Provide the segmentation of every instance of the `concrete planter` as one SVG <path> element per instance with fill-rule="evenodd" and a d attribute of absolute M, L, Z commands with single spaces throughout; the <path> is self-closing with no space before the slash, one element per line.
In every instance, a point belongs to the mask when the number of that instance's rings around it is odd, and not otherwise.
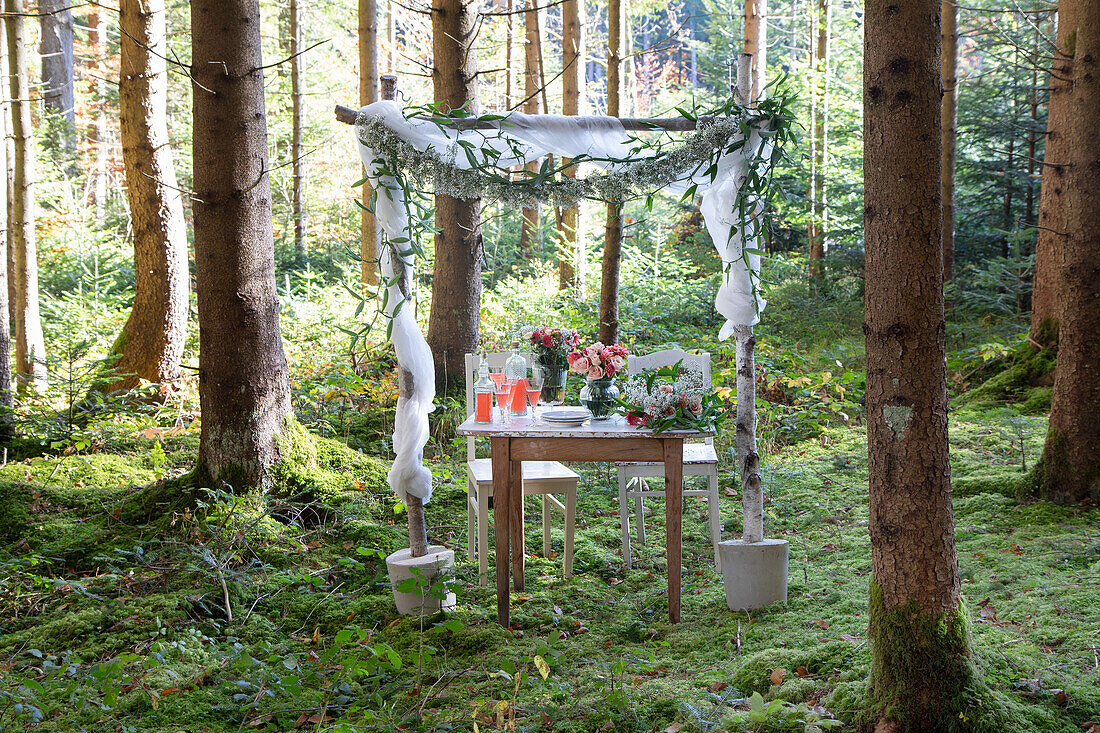
<path fill-rule="evenodd" d="M 787 587 L 789 544 L 786 540 L 767 539 L 754 543 L 745 543 L 741 540 L 719 542 L 721 566 L 727 605 L 733 611 L 758 609 L 778 601 L 787 601 Z"/>
<path fill-rule="evenodd" d="M 447 591 L 445 597 L 439 597 L 444 593 L 440 582 L 453 576 L 454 568 L 454 551 L 441 546 L 428 546 L 426 555 L 419 557 L 411 557 L 409 548 L 399 550 L 386 558 L 389 577 L 393 587 L 394 598 L 398 612 L 402 615 L 418 615 L 422 612 L 431 613 L 441 610 L 450 610 L 455 607 L 456 597 L 454 593 Z M 406 580 L 418 577 L 422 579 L 410 593 L 397 590 Z M 429 590 L 426 586 L 436 586 Z"/>

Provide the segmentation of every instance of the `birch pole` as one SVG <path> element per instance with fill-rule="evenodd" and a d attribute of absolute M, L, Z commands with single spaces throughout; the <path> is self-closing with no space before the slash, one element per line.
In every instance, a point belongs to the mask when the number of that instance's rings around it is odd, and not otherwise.
<path fill-rule="evenodd" d="M 759 458 L 756 447 L 755 424 L 755 368 L 754 359 L 755 339 L 752 326 L 741 325 L 734 328 L 737 379 L 736 452 L 742 487 L 743 519 L 743 542 L 747 544 L 759 542 L 763 540 L 763 494 Z M 737 71 L 736 102 L 741 105 L 747 105 L 757 100 L 753 95 L 754 85 L 752 79 L 752 54 L 743 53 L 739 56 Z M 748 246 L 743 232 L 742 245 Z"/>
<path fill-rule="evenodd" d="M 358 9 L 358 47 L 360 75 L 359 104 L 364 106 L 378 101 L 377 7 L 377 0 L 359 0 Z M 360 276 L 362 285 L 378 285 L 378 270 L 377 261 L 380 242 L 380 228 L 373 212 L 368 210 L 374 192 L 369 182 L 364 182 L 362 188 L 360 259 Z M 388 33 L 390 72 L 393 72 L 393 20 L 392 5 L 388 5 Z M 396 76 L 392 84 L 396 86 Z"/>
<path fill-rule="evenodd" d="M 423 503 L 421 498 L 406 493 L 410 556 L 415 558 L 427 555 L 427 534 Z M 396 284 L 404 299 L 411 301 L 412 291 L 409 273 L 403 258 L 395 252 L 392 244 L 385 244 L 387 250 L 380 256 L 388 258 L 391 264 L 393 276 L 397 279 Z M 399 378 L 399 398 L 411 398 L 415 392 L 414 374 L 406 366 L 398 363 Z M 397 76 L 392 74 L 381 75 L 381 99 L 392 100 L 396 99 Z"/>

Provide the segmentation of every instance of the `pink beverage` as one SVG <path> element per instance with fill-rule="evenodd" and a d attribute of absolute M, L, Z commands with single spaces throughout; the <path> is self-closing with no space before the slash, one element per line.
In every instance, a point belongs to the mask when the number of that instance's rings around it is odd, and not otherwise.
<path fill-rule="evenodd" d="M 517 381 L 511 385 L 512 393 L 509 402 L 511 413 L 515 416 L 521 416 L 526 414 L 526 406 L 528 383 L 525 378 Z"/>
<path fill-rule="evenodd" d="M 534 409 L 538 403 L 541 392 L 541 388 L 527 388 L 527 400 L 532 409 Z"/>

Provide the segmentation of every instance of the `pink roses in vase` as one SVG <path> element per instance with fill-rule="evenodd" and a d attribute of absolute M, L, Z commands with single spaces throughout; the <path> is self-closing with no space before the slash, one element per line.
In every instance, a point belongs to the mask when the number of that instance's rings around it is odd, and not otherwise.
<path fill-rule="evenodd" d="M 613 377 L 625 370 L 626 362 L 626 348 L 618 344 L 606 346 L 600 342 L 568 354 L 567 359 L 571 372 L 585 375 L 589 381 Z"/>

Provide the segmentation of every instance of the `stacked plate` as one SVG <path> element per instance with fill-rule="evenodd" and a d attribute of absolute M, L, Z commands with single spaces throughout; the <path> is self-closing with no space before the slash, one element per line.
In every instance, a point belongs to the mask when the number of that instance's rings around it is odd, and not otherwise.
<path fill-rule="evenodd" d="M 590 413 L 586 409 L 557 409 L 551 410 L 539 415 L 539 419 L 549 425 L 564 427 L 576 427 L 581 425 L 590 417 Z"/>

